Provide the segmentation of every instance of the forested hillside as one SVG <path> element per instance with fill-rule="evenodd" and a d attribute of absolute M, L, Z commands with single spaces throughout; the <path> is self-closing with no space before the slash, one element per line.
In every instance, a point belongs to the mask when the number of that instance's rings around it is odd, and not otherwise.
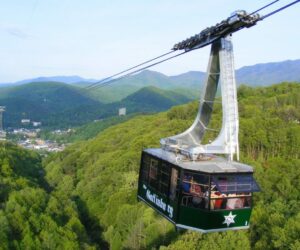
<path fill-rule="evenodd" d="M 140 153 L 142 148 L 159 146 L 159 138 L 178 133 L 191 124 L 197 107 L 196 103 L 174 108 L 168 112 L 150 116 L 137 117 L 129 121 L 106 130 L 96 138 L 85 143 L 76 144 L 54 157 L 47 159 L 45 170 L 47 183 L 57 192 L 61 190 L 70 190 L 64 193 L 71 199 L 80 200 L 77 204 L 78 209 L 88 215 L 89 221 L 89 230 L 93 232 L 100 224 L 104 231 L 101 237 L 107 241 L 112 249 L 148 249 L 152 247 L 166 249 L 251 249 L 299 249 L 300 245 L 300 170 L 299 166 L 300 132 L 299 124 L 300 118 L 299 110 L 300 106 L 300 85 L 287 83 L 266 88 L 253 89 L 248 87 L 240 87 L 239 93 L 241 129 L 240 133 L 242 156 L 242 161 L 247 162 L 254 166 L 257 180 L 263 192 L 255 195 L 255 204 L 251 224 L 251 230 L 245 231 L 204 234 L 187 232 L 178 234 L 168 222 L 143 204 L 136 202 L 136 192 Z M 221 117 L 218 111 L 214 117 L 215 123 Z"/>
<path fill-rule="evenodd" d="M 41 130 L 39 134 L 40 137 L 46 140 L 50 140 L 55 141 L 59 143 L 73 143 L 79 141 L 87 140 L 95 137 L 102 131 L 109 127 L 126 121 L 134 117 L 136 115 L 128 115 L 124 116 L 112 117 L 105 119 L 91 122 L 81 126 L 73 128 L 69 133 L 58 134 L 54 134 L 52 130 Z"/>
<path fill-rule="evenodd" d="M 251 249 L 291 249 L 295 250 L 300 248 L 300 145 L 300 84 L 283 83 L 266 88 L 253 88 L 242 86 L 239 90 L 241 161 L 254 165 L 256 178 L 262 191 L 254 196 L 255 203 L 252 216 L 250 230 L 230 232 L 204 234 L 185 231 L 177 233 L 171 224 L 142 203 L 137 203 L 136 194 L 140 154 L 141 150 L 146 147 L 158 147 L 160 138 L 175 134 L 188 127 L 193 121 L 197 108 L 197 103 L 175 107 L 167 112 L 155 115 L 139 116 L 123 123 L 109 128 L 100 133 L 97 137 L 86 142 L 75 143 L 64 151 L 46 158 L 42 169 L 37 156 L 22 150 L 17 152 L 28 156 L 29 163 L 25 169 L 36 169 L 26 174 L 19 172 L 11 171 L 9 175 L 9 182 L 14 182 L 14 178 L 26 179 L 22 187 L 16 186 L 1 196 L 1 221 L 0 238 L 1 242 L 6 242 L 3 248 L 37 244 L 38 248 L 54 249 L 107 248 L 105 240 L 111 249 Z M 213 116 L 213 127 L 218 126 L 221 115 L 220 107 L 216 106 L 216 112 Z M 3 161 L 1 165 L 2 176 L 6 176 L 3 170 L 8 169 Z M 10 153 L 2 146 L 3 155 Z M 11 162 L 10 169 L 18 163 Z M 28 160 L 19 158 L 20 163 Z"/>
<path fill-rule="evenodd" d="M 84 225 L 80 222 L 81 215 L 75 203 L 68 194 L 68 190 L 52 191 L 44 179 L 44 170 L 42 167 L 41 160 L 38 154 L 25 150 L 11 144 L 1 142 L 0 145 L 0 243 L 0 249 L 67 249 L 92 248 L 93 244 L 85 230 Z M 67 178 L 64 183 L 68 185 Z"/>

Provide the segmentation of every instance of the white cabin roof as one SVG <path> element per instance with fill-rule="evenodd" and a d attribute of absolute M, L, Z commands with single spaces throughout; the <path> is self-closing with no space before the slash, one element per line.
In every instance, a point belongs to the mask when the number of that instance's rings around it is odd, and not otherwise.
<path fill-rule="evenodd" d="M 196 161 L 192 161 L 188 159 L 182 155 L 176 155 L 175 153 L 158 148 L 150 148 L 143 151 L 147 153 L 177 166 L 184 169 L 209 173 L 253 173 L 253 168 L 249 165 L 238 162 L 233 161 L 229 161 L 224 158 L 218 156 L 212 155 L 206 155 L 203 159 Z"/>

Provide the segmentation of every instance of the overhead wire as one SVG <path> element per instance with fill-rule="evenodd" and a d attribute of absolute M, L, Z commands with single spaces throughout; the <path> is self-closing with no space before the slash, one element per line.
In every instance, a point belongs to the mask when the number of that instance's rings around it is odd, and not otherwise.
<path fill-rule="evenodd" d="M 112 76 L 104 79 L 99 83 L 93 86 L 88 89 L 89 90 L 93 89 L 93 90 L 104 87 L 114 82 L 122 79 L 139 72 L 143 70 L 145 70 L 149 68 L 159 64 L 177 57 L 192 51 L 203 47 L 210 43 L 211 43 L 218 39 L 213 39 L 208 43 L 200 47 L 196 47 L 188 50 L 186 50 L 183 52 L 170 57 L 164 59 L 146 66 L 142 68 L 140 68 L 134 71 L 128 73 L 124 75 L 117 78 L 106 81 L 103 80 L 112 78 Z M 137 66 L 133 67 L 131 68 L 136 68 Z M 154 61 L 154 59 L 150 60 L 153 61 Z M 121 72 L 117 74 L 121 74 Z M 171 51 L 174 52 L 176 51 Z M 142 63 L 145 64 L 147 63 Z M 128 71 L 130 70 L 125 70 Z"/>
<path fill-rule="evenodd" d="M 277 2 L 279 2 L 279 0 L 276 0 L 272 2 L 254 11 L 247 15 L 249 16 L 254 14 L 272 5 L 276 3 Z"/>
<path fill-rule="evenodd" d="M 117 76 L 127 72 L 141 66 L 156 60 L 160 58 L 164 57 L 176 51 L 170 51 L 154 58 L 148 60 L 137 65 L 131 67 L 122 71 L 105 78 L 100 80 L 100 81 L 95 82 L 86 87 L 86 89 L 92 88 L 96 85 L 101 84 L 108 81 L 110 79 Z"/>
<path fill-rule="evenodd" d="M 114 82 L 122 79 L 129 76 L 154 66 L 166 61 L 170 60 L 174 58 L 182 55 L 187 53 L 191 51 L 190 49 L 189 51 L 185 51 L 181 53 L 175 55 L 159 61 L 133 71 L 126 74 L 117 78 L 104 82 L 101 84 L 94 86 L 88 90 L 94 89 L 98 89 L 106 86 Z"/>
<path fill-rule="evenodd" d="M 274 12 L 271 12 L 266 15 L 262 16 L 261 20 L 265 20 L 264 19 L 269 17 L 289 7 L 299 2 L 300 2 L 300 0 L 296 0 L 296 1 L 290 3 L 278 9 L 273 11 Z"/>
<path fill-rule="evenodd" d="M 203 46 L 199 47 L 196 47 L 191 49 L 159 61 L 148 65 L 138 69 L 135 68 L 137 68 L 144 65 L 149 63 L 166 56 L 176 51 L 173 50 L 168 52 L 154 58 L 141 63 L 132 67 L 105 78 L 97 82 L 95 82 L 85 88 L 88 91 L 93 89 L 93 90 L 101 88 L 106 86 L 114 82 L 122 79 L 139 72 L 159 64 L 177 57 L 192 51 L 196 49 L 202 48 Z M 300 0 L 296 0 L 296 1 L 290 3 L 265 15 L 260 18 L 260 20 L 263 20 L 299 2 L 300 2 Z M 280 0 L 276 0 L 254 11 L 250 14 L 248 15 L 254 14 L 270 6 L 279 1 Z M 137 69 L 126 74 L 113 79 L 112 78 L 127 72 L 134 69 Z M 209 44 L 213 42 L 212 40 Z"/>

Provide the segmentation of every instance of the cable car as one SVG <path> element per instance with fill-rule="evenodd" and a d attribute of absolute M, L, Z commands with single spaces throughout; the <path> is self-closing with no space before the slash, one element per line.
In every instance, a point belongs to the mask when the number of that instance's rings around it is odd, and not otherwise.
<path fill-rule="evenodd" d="M 253 177 L 253 167 L 234 160 L 234 156 L 239 159 L 238 129 L 239 127 L 237 98 L 232 45 L 230 35 L 212 43 L 206 79 L 203 92 L 200 101 L 198 113 L 194 122 L 191 127 L 181 134 L 161 139 L 161 148 L 153 148 L 142 150 L 138 189 L 138 200 L 142 201 L 173 223 L 177 228 L 190 229 L 206 233 L 220 231 L 244 229 L 249 228 L 250 217 L 253 203 L 252 198 L 253 192 L 259 191 L 259 187 Z M 202 143 L 204 135 L 210 128 L 208 127 L 212 113 L 219 81 L 221 86 L 222 108 L 222 127 L 218 136 L 207 144 Z"/>
<path fill-rule="evenodd" d="M 229 230 L 244 229 L 249 227 L 249 223 L 252 207 L 252 192 L 259 191 L 258 185 L 253 178 L 253 169 L 248 165 L 236 162 L 229 162 L 223 158 L 211 155 L 197 161 L 181 160 L 173 153 L 159 148 L 151 148 L 143 151 L 139 178 L 138 198 L 154 209 L 171 222 L 178 228 L 190 229 L 205 232 L 211 232 Z"/>

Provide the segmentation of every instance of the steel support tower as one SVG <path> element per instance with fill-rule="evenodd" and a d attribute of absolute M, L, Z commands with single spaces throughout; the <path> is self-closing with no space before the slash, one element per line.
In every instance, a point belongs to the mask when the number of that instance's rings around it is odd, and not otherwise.
<path fill-rule="evenodd" d="M 166 138 L 160 140 L 163 149 L 187 155 L 192 160 L 196 160 L 204 154 L 226 154 L 231 161 L 235 153 L 238 160 L 239 156 L 238 132 L 239 128 L 238 113 L 237 94 L 234 65 L 233 49 L 230 35 L 212 43 L 206 78 L 203 92 L 200 101 L 197 117 L 191 127 L 181 134 Z M 209 130 L 208 126 L 212 113 L 216 94 L 219 82 L 221 85 L 222 107 L 223 114 L 222 127 L 218 136 L 213 141 L 208 144 L 200 144 L 207 130 Z"/>

